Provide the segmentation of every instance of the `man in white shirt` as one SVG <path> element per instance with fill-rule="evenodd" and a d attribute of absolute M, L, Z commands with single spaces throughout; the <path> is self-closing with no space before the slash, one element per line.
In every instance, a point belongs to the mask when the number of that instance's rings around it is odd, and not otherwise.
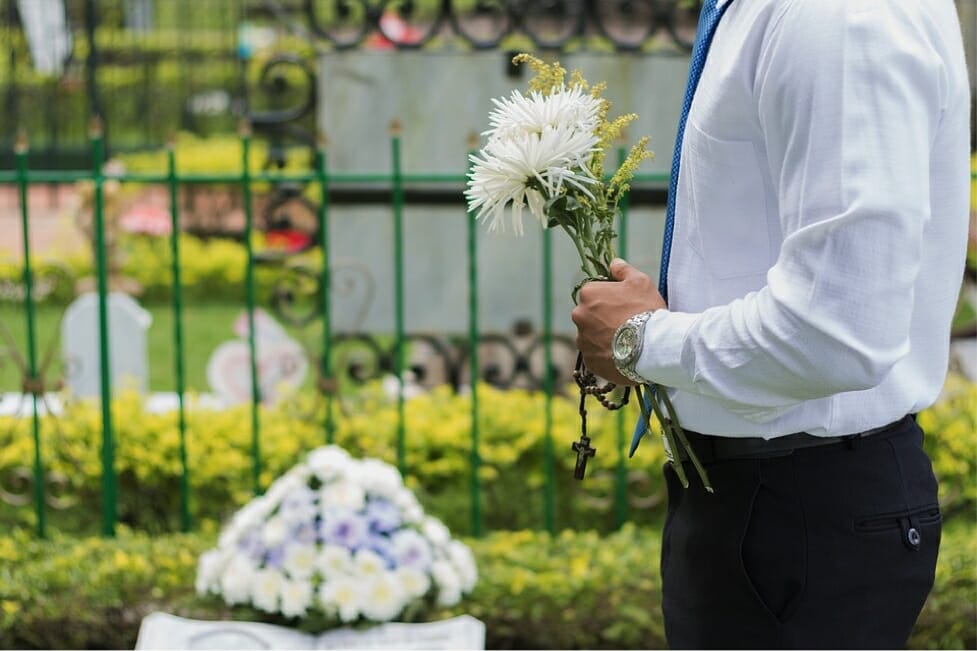
<path fill-rule="evenodd" d="M 669 504 L 661 558 L 666 631 L 671 647 L 818 648 L 903 647 L 932 584 L 940 536 L 937 486 L 913 415 L 934 402 L 947 370 L 949 331 L 964 265 L 969 199 L 969 89 L 960 28 L 952 0 L 717 0 L 723 14 L 709 48 L 682 137 L 665 301 L 648 276 L 620 260 L 611 267 L 616 281 L 585 285 L 573 315 L 587 368 L 618 384 L 643 382 L 667 385 L 680 421 L 707 467 L 715 494 L 708 494 L 686 461 L 691 486 L 684 490 L 668 466 Z M 634 360 L 612 358 L 612 338 L 628 322 L 642 343 Z"/>

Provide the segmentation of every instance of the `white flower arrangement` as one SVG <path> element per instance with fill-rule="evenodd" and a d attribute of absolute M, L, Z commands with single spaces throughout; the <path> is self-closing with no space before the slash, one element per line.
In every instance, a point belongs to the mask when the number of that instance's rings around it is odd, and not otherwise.
<path fill-rule="evenodd" d="M 550 64 L 528 54 L 518 54 L 512 63 L 529 65 L 535 74 L 527 96 L 515 89 L 508 98 L 493 99 L 496 108 L 488 115 L 491 128 L 482 134 L 488 140 L 480 152 L 469 157 L 472 164 L 466 194 L 469 210 L 493 230 L 505 230 L 505 212 L 510 211 L 511 226 L 517 235 L 522 235 L 522 214 L 526 208 L 544 229 L 563 228 L 576 248 L 584 278 L 572 291 L 573 300 L 585 282 L 610 280 L 609 264 L 614 257 L 615 223 L 620 202 L 641 163 L 654 156 L 647 148 L 649 137 L 641 137 L 609 179 L 605 179 L 605 161 L 614 143 L 638 116 L 632 113 L 609 120 L 610 102 L 602 96 L 606 84 L 589 85 L 580 71 L 574 71 L 567 80 L 567 71 L 557 62 Z M 645 432 L 650 431 L 653 414 L 659 421 L 667 450 L 677 450 L 681 443 L 708 490 L 712 489 L 707 473 L 689 444 L 665 388 L 655 383 L 635 387 Z M 596 376 L 588 372 L 579 357 L 575 377 L 581 389 L 581 406 L 587 395 L 606 396 L 615 385 L 598 386 Z M 672 464 L 683 486 L 689 485 L 682 463 Z M 589 438 L 583 430 L 577 450 L 589 449 Z M 620 406 L 602 403 L 615 409 L 627 403 L 629 392 L 626 388 Z M 576 478 L 584 478 L 581 466 Z"/>
<path fill-rule="evenodd" d="M 389 622 L 408 615 L 415 616 L 427 606 L 452 606 L 473 589 L 477 579 L 476 565 L 470 548 L 451 537 L 446 527 L 437 519 L 427 516 L 394 467 L 375 459 L 356 460 L 336 445 L 313 450 L 307 458 L 273 483 L 263 496 L 257 497 L 239 510 L 221 532 L 217 547 L 204 553 L 199 560 L 196 585 L 197 593 L 218 595 L 229 605 L 250 606 L 256 610 L 288 619 L 320 622 L 318 629 L 340 624 Z"/>

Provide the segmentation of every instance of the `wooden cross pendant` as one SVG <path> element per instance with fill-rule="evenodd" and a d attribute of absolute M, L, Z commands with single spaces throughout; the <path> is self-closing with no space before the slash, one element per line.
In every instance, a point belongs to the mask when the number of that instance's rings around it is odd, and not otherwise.
<path fill-rule="evenodd" d="M 572 449 L 577 453 L 577 457 L 574 475 L 575 479 L 582 480 L 584 477 L 587 461 L 589 457 L 594 457 L 596 453 L 596 449 L 590 446 L 590 439 L 586 434 L 582 434 L 580 440 L 572 444 Z"/>

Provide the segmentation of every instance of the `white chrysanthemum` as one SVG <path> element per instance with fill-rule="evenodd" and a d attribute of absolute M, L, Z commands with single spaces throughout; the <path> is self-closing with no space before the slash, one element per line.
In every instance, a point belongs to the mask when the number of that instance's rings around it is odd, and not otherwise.
<path fill-rule="evenodd" d="M 392 499 L 395 505 L 401 510 L 403 522 L 410 524 L 418 524 L 423 520 L 424 514 L 423 509 L 416 497 L 411 491 L 405 488 L 402 488 L 393 495 Z"/>
<path fill-rule="evenodd" d="M 302 488 L 307 488 L 307 479 L 293 472 L 290 472 L 274 481 L 265 493 L 264 498 L 272 505 L 276 506 L 291 493 Z"/>
<path fill-rule="evenodd" d="M 556 127 L 560 125 L 569 125 L 578 130 L 593 133 L 599 125 L 601 105 L 601 101 L 579 87 L 562 89 L 549 95 L 534 91 L 527 96 L 517 90 L 513 91 L 509 98 L 493 99 L 496 109 L 490 113 L 489 118 L 492 129 L 483 133 L 491 139 L 505 139 L 520 136 L 527 133 L 539 134 L 547 127 Z"/>
<path fill-rule="evenodd" d="M 265 496 L 255 498 L 235 513 L 227 527 L 222 531 L 218 541 L 219 547 L 228 547 L 236 543 L 246 531 L 259 526 L 272 512 L 276 505 Z"/>
<path fill-rule="evenodd" d="M 365 505 L 366 493 L 363 487 L 351 481 L 344 480 L 330 484 L 320 489 L 320 507 L 325 511 L 336 509 L 345 509 L 356 512 L 362 509 Z"/>
<path fill-rule="evenodd" d="M 382 557 L 370 550 L 366 549 L 361 549 L 356 552 L 354 556 L 353 562 L 356 574 L 360 577 L 365 578 L 371 578 L 380 575 L 386 568 L 386 564 Z"/>
<path fill-rule="evenodd" d="M 245 603 L 250 599 L 252 582 L 256 569 L 247 558 L 241 555 L 235 555 L 227 565 L 221 575 L 220 582 L 220 589 L 225 602 L 231 605 L 241 603 Z"/>
<path fill-rule="evenodd" d="M 308 580 L 314 573 L 316 568 L 317 554 L 314 545 L 292 544 L 286 548 L 283 564 L 284 569 L 292 579 L 299 579 Z"/>
<path fill-rule="evenodd" d="M 568 125 L 545 126 L 539 134 L 527 133 L 519 137 L 491 140 L 479 154 L 470 157 L 473 164 L 466 193 L 470 210 L 477 211 L 477 219 L 490 221 L 490 230 L 504 229 L 504 212 L 511 203 L 511 223 L 516 234 L 522 234 L 522 210 L 528 206 L 530 213 L 545 226 L 546 218 L 544 211 L 547 200 L 558 196 L 566 189 L 573 188 L 582 193 L 593 197 L 588 187 L 596 182 L 587 166 L 598 141 L 593 132 L 583 131 Z"/>
<path fill-rule="evenodd" d="M 428 516 L 424 518 L 421 530 L 423 534 L 434 546 L 441 547 L 447 544 L 451 539 L 450 533 L 446 526 L 439 520 L 431 516 Z"/>
<path fill-rule="evenodd" d="M 343 623 L 351 622 L 359 617 L 362 605 L 365 599 L 364 592 L 361 582 L 354 578 L 347 578 L 343 577 L 324 582 L 319 588 L 319 598 L 322 604 L 327 611 L 335 612 Z"/>
<path fill-rule="evenodd" d="M 283 517 L 276 515 L 267 521 L 264 525 L 261 532 L 261 539 L 263 544 L 269 548 L 275 547 L 283 543 L 289 535 L 289 524 Z"/>
<path fill-rule="evenodd" d="M 310 582 L 305 580 L 284 580 L 280 588 L 281 602 L 281 613 L 287 617 L 301 617 L 305 615 L 312 604 L 313 588 Z"/>
<path fill-rule="evenodd" d="M 267 568 L 256 571 L 252 582 L 251 601 L 257 609 L 271 613 L 277 613 L 283 578 L 280 572 L 272 568 Z"/>
<path fill-rule="evenodd" d="M 320 550 L 316 563 L 317 568 L 322 576 L 327 580 L 351 573 L 353 568 L 352 555 L 350 551 L 344 547 L 337 545 L 327 545 Z"/>
<path fill-rule="evenodd" d="M 406 605 L 407 597 L 403 588 L 397 579 L 395 574 L 391 572 L 383 572 L 366 581 L 365 590 L 365 600 L 363 606 L 363 612 L 370 619 L 376 621 L 389 621 L 398 615 Z"/>
<path fill-rule="evenodd" d="M 431 580 L 427 574 L 417 569 L 410 567 L 398 567 L 394 572 L 397 581 L 409 598 L 419 598 L 426 594 L 430 588 L 431 584 Z"/>
<path fill-rule="evenodd" d="M 431 545 L 426 538 L 413 529 L 402 529 L 394 534 L 392 538 L 393 554 L 398 566 L 410 567 L 425 571 L 429 568 L 433 560 Z"/>
<path fill-rule="evenodd" d="M 279 515 L 289 522 L 294 524 L 309 523 L 314 520 L 318 510 L 317 503 L 317 493 L 304 485 L 295 488 L 283 497 L 279 510 Z"/>
<path fill-rule="evenodd" d="M 437 605 L 446 607 L 456 605 L 461 599 L 461 583 L 460 578 L 456 570 L 449 561 L 437 561 L 432 567 L 432 577 L 437 587 Z"/>
<path fill-rule="evenodd" d="M 216 587 L 222 572 L 230 559 L 227 553 L 219 548 L 210 550 L 202 554 L 199 560 L 195 586 L 197 593 L 202 595 L 207 593 Z"/>
<path fill-rule="evenodd" d="M 403 486 L 403 480 L 398 470 L 389 464 L 376 459 L 365 459 L 359 463 L 354 476 L 359 484 L 369 493 L 385 497 L 392 498 Z"/>
<path fill-rule="evenodd" d="M 327 481 L 341 476 L 353 465 L 353 460 L 347 452 L 338 446 L 324 446 L 316 449 L 309 453 L 306 463 L 311 470 L 320 480 Z"/>
<path fill-rule="evenodd" d="M 457 571 L 460 581 L 462 591 L 468 593 L 473 589 L 477 580 L 477 570 L 474 556 L 468 546 L 456 540 L 452 540 L 449 544 L 448 549 L 448 554 L 451 562 Z"/>

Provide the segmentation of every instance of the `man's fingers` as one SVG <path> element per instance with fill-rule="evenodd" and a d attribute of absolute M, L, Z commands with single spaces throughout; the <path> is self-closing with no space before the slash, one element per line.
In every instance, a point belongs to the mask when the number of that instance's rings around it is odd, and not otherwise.
<path fill-rule="evenodd" d="M 609 264 L 609 270 L 613 279 L 620 281 L 625 280 L 634 273 L 641 273 L 621 258 L 616 258 Z"/>

